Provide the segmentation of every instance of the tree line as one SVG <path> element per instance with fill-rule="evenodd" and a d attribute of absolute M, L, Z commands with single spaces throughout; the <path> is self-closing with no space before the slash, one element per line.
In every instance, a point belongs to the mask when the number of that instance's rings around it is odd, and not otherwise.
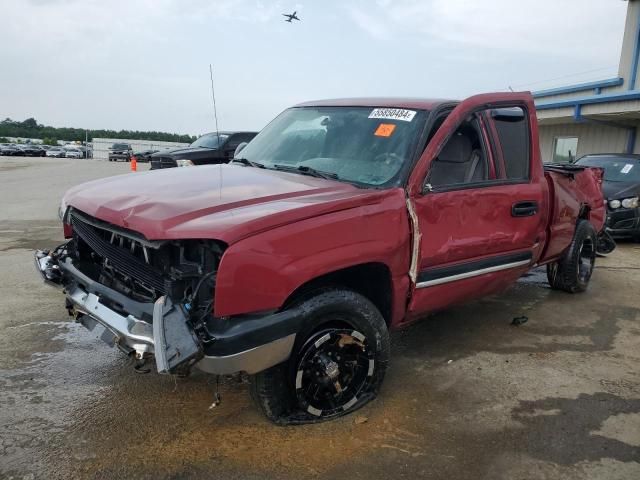
<path fill-rule="evenodd" d="M 18 121 L 7 118 L 0 122 L 0 137 L 16 137 L 35 138 L 47 140 L 43 143 L 54 144 L 59 140 L 66 141 L 84 141 L 86 131 L 90 142 L 94 138 L 114 138 L 121 139 L 163 141 L 171 142 L 192 143 L 197 137 L 189 135 L 154 131 L 107 130 L 103 129 L 93 130 L 88 130 L 77 128 L 62 127 L 62 128 L 47 126 L 40 124 L 33 118 L 29 118 L 23 121 Z"/>

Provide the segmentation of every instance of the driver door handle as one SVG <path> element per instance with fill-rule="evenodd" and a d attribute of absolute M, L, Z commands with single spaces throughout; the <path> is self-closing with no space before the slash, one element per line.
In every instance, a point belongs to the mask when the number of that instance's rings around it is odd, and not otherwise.
<path fill-rule="evenodd" d="M 522 202 L 517 202 L 512 205 L 511 214 L 514 217 L 526 217 L 536 215 L 538 211 L 538 203 L 535 201 L 520 201 Z"/>

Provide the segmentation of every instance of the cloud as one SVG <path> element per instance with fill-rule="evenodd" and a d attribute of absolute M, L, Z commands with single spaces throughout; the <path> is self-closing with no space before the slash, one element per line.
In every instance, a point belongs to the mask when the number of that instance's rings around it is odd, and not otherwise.
<path fill-rule="evenodd" d="M 384 39 L 389 38 L 389 29 L 385 22 L 376 15 L 368 12 L 361 8 L 352 5 L 345 6 L 348 13 L 357 26 L 370 35 L 378 39 Z"/>
<path fill-rule="evenodd" d="M 456 99 L 471 93 L 533 83 L 546 78 L 568 78 L 567 74 L 617 65 L 626 2 L 606 0 L 494 0 L 490 2 L 450 0 L 328 0 L 300 3 L 259 0 L 0 0 L 3 20 L 0 30 L 0 116 L 21 119 L 33 116 L 45 124 L 105 128 L 151 129 L 189 133 L 204 132 L 211 127 L 211 103 L 208 64 L 213 63 L 219 117 L 226 128 L 260 128 L 284 107 L 307 99 L 346 96 L 436 96 Z M 303 22 L 284 23 L 281 13 L 297 10 Z"/>
<path fill-rule="evenodd" d="M 427 42 L 455 45 L 469 49 L 478 50 L 517 52 L 523 54 L 534 52 L 563 56 L 568 55 L 598 60 L 607 64 L 611 63 L 612 52 L 618 52 L 621 44 L 621 34 L 624 24 L 624 15 L 613 15 L 612 11 L 621 12 L 627 5 L 604 0 L 575 0 L 571 1 L 539 0 L 532 2 L 508 0 L 494 0 L 490 2 L 455 0 L 395 0 L 380 0 L 376 2 L 358 2 L 345 7 L 357 26 L 368 34 L 377 38 L 393 36 L 404 36 L 422 37 Z"/>

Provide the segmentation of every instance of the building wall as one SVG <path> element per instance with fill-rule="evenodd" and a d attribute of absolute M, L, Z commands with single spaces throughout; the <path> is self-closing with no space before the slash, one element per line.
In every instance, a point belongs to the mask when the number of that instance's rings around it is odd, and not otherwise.
<path fill-rule="evenodd" d="M 579 157 L 586 154 L 597 153 L 624 153 L 627 146 L 629 130 L 625 128 L 614 127 L 598 124 L 584 122 L 586 123 L 577 123 L 553 125 L 543 125 L 539 127 L 540 137 L 540 144 L 541 154 L 544 162 L 551 162 L 553 158 L 554 141 L 556 137 L 578 137 L 578 146 L 576 156 Z M 635 152 L 637 153 L 640 146 L 636 143 Z"/>
<path fill-rule="evenodd" d="M 623 34 L 623 41 L 619 64 L 619 76 L 625 79 L 625 84 L 617 90 L 628 89 L 636 89 L 640 82 L 640 78 L 636 78 L 635 85 L 631 85 L 632 67 L 634 59 L 634 53 L 635 45 L 638 33 L 640 14 L 640 2 L 636 0 L 628 2 L 624 33 Z"/>
<path fill-rule="evenodd" d="M 583 84 L 555 88 L 536 92 L 535 101 L 539 109 L 537 114 L 540 125 L 540 147 L 543 160 L 548 162 L 553 160 L 556 137 L 578 137 L 576 157 L 593 153 L 624 153 L 630 146 L 630 135 L 635 135 L 634 153 L 640 152 L 640 141 L 638 134 L 640 123 L 640 101 L 636 98 L 621 100 L 614 95 L 629 92 L 631 96 L 637 95 L 640 84 L 640 72 L 636 72 L 640 47 L 640 0 L 629 0 L 628 5 L 617 79 L 603 79 L 603 82 L 587 82 Z M 558 107 L 556 102 L 571 101 L 571 106 Z M 615 86 L 603 87 L 597 84 L 622 83 Z M 600 103 L 591 103 L 596 100 L 604 100 Z"/>

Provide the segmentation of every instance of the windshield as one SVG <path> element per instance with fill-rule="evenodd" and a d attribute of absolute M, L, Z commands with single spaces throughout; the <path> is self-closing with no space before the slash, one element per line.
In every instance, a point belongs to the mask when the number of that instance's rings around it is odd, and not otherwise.
<path fill-rule="evenodd" d="M 200 137 L 194 142 L 191 145 L 191 147 L 217 148 L 226 141 L 229 136 L 230 135 L 222 134 L 209 133 L 211 134 L 206 134 Z"/>
<path fill-rule="evenodd" d="M 115 144 L 113 144 L 111 148 L 115 150 L 126 150 L 129 148 L 129 144 L 117 143 Z"/>
<path fill-rule="evenodd" d="M 424 123 L 426 112 L 392 108 L 354 107 L 297 107 L 286 110 L 259 133 L 241 152 L 240 157 L 262 164 L 267 168 L 312 169 L 325 173 L 338 175 L 336 179 L 373 186 L 387 185 L 399 179 L 401 170 L 409 163 Z"/>
<path fill-rule="evenodd" d="M 612 182 L 640 182 L 640 159 L 631 157 L 595 156 L 590 157 L 586 156 L 575 162 L 580 165 L 599 167 L 604 169 L 604 180 Z"/>

